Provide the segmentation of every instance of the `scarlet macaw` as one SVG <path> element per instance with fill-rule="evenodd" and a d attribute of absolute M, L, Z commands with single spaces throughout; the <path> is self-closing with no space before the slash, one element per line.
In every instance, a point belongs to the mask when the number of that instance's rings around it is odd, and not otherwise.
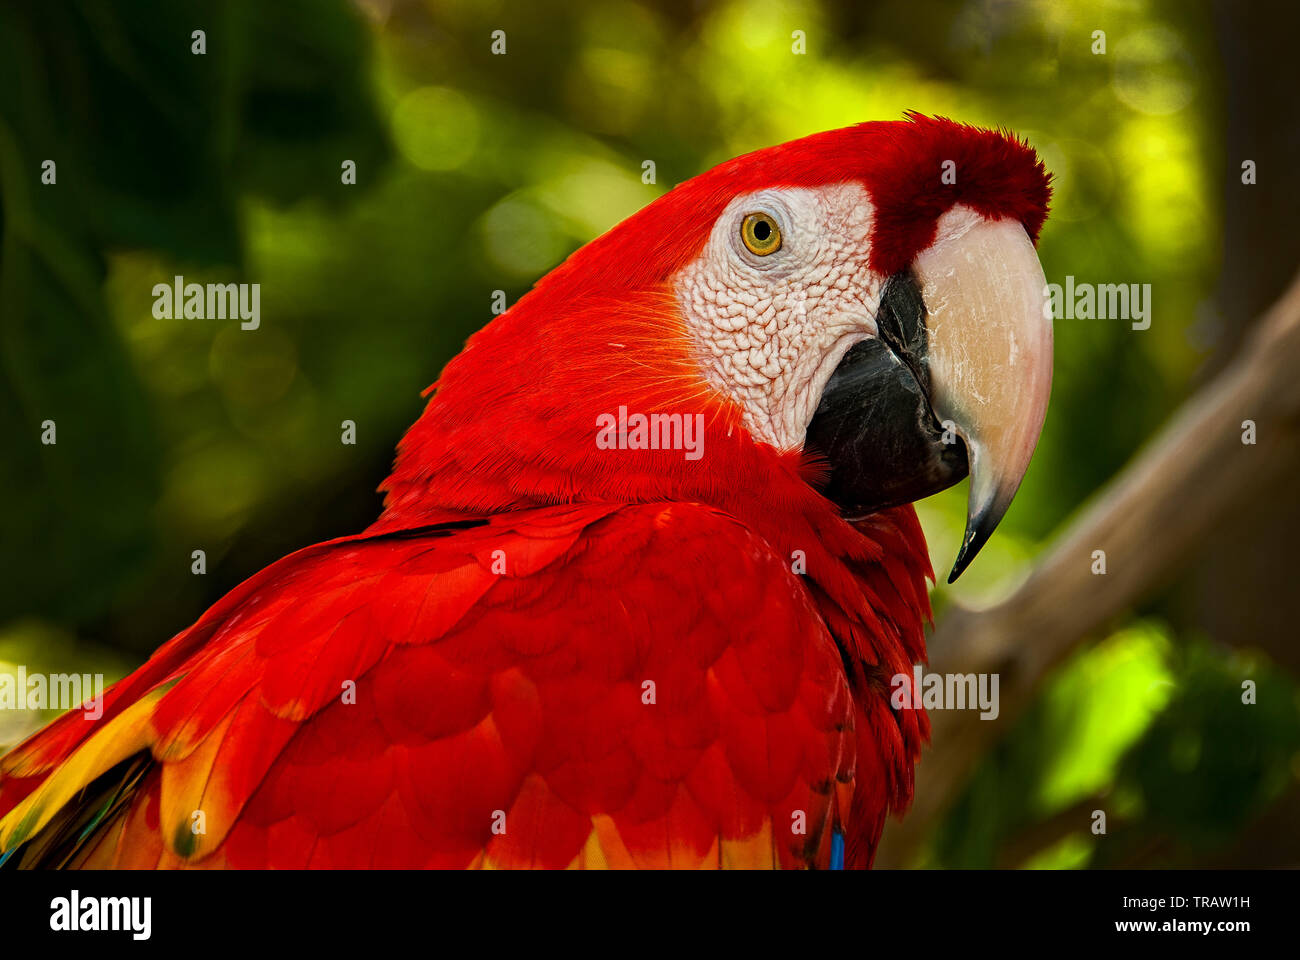
<path fill-rule="evenodd" d="M 952 577 L 975 556 L 1008 507 L 1036 445 L 1050 389 L 1052 336 L 1034 244 L 1047 214 L 1050 179 L 1032 149 L 1011 135 L 915 115 L 820 134 L 739 157 L 681 185 L 575 253 L 449 361 L 418 420 L 400 442 L 381 517 L 363 533 L 304 548 L 249 578 L 105 694 L 101 719 L 68 712 L 0 760 L 0 854 L 24 865 L 152 867 L 624 867 L 870 866 L 887 815 L 910 804 L 914 763 L 930 728 L 923 710 L 890 706 L 890 681 L 924 659 L 930 563 L 912 502 L 971 475 L 969 522 Z"/>

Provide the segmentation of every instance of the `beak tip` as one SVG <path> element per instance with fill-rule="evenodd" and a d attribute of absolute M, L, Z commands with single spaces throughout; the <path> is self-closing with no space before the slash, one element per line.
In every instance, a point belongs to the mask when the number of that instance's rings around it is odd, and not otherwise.
<path fill-rule="evenodd" d="M 962 544 L 947 580 L 947 584 L 953 584 L 964 572 L 991 537 L 1001 520 L 1010 504 L 1010 498 L 1000 498 L 969 515 Z"/>
<path fill-rule="evenodd" d="M 947 584 L 952 585 L 965 571 L 978 552 L 978 548 L 970 549 L 972 541 L 969 535 L 965 540 L 955 560 L 947 579 Z"/>

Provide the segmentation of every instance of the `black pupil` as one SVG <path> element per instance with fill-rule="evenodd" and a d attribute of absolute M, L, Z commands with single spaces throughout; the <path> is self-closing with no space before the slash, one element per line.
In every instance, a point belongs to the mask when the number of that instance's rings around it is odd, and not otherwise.
<path fill-rule="evenodd" d="M 771 233 L 771 228 L 769 223 L 763 220 L 758 220 L 753 227 L 754 236 L 760 241 L 764 241 L 768 239 Z"/>

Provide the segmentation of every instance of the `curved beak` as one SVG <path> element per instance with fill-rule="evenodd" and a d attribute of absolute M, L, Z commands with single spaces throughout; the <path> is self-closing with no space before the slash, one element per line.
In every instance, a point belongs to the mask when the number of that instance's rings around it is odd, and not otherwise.
<path fill-rule="evenodd" d="M 1042 268 L 1024 228 L 1014 220 L 976 221 L 966 230 L 941 238 L 917 257 L 910 270 L 888 279 L 876 317 L 878 336 L 853 346 L 830 377 L 807 433 L 808 443 L 828 455 L 831 471 L 826 493 L 852 519 L 902 503 L 923 499 L 971 475 L 966 531 L 948 582 L 953 582 L 973 560 L 1005 514 L 1029 465 L 1045 416 L 1052 374 L 1052 331 Z"/>

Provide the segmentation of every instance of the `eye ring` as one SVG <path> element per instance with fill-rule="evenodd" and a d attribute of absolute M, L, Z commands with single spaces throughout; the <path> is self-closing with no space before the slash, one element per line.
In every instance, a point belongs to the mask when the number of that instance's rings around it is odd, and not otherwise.
<path fill-rule="evenodd" d="M 741 223 L 741 239 L 747 249 L 756 256 L 767 256 L 779 250 L 782 245 L 782 237 L 780 229 L 775 219 L 766 213 L 756 212 L 747 215 Z"/>

